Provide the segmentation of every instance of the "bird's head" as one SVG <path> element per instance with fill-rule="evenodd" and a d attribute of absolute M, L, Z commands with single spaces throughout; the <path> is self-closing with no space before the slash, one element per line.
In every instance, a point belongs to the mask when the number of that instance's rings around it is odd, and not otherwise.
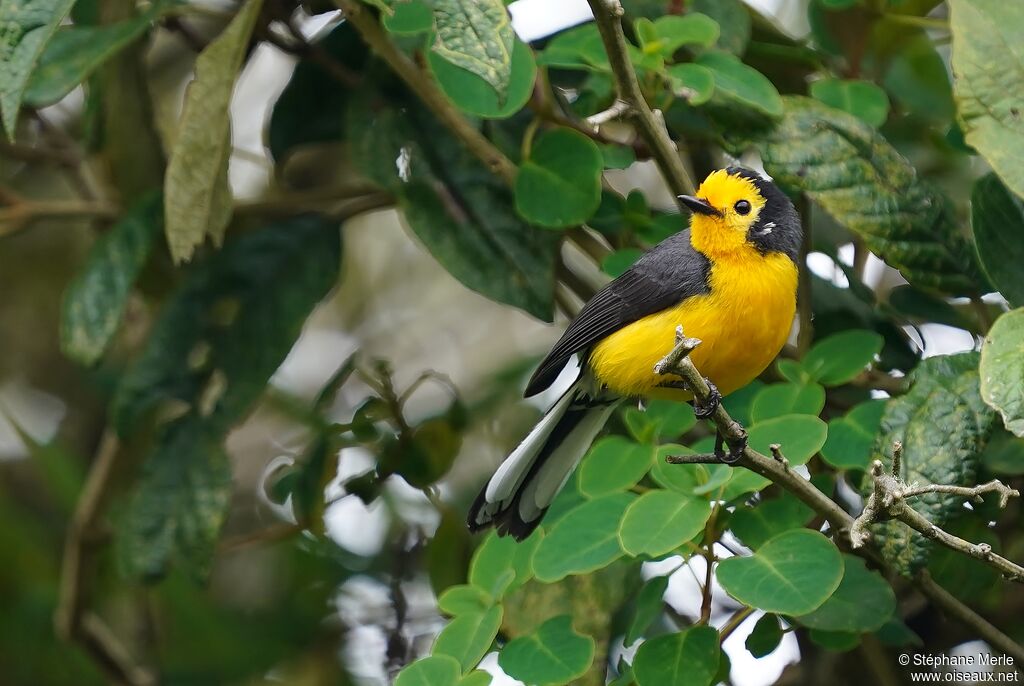
<path fill-rule="evenodd" d="M 692 211 L 691 226 L 691 242 L 696 249 L 711 258 L 722 257 L 752 249 L 762 253 L 781 252 L 796 260 L 801 240 L 801 226 L 799 217 L 791 201 L 775 184 L 752 171 L 738 167 L 730 167 L 710 174 L 699 187 L 695 196 L 680 196 L 680 200 Z"/>

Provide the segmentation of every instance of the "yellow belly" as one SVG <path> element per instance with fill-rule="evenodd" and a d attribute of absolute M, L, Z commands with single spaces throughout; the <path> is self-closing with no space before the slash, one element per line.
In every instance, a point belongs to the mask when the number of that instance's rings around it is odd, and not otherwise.
<path fill-rule="evenodd" d="M 674 347 L 675 328 L 681 324 L 686 335 L 700 339 L 702 343 L 690 356 L 699 371 L 717 385 L 723 395 L 744 386 L 763 371 L 779 352 L 787 339 L 795 312 L 797 273 L 794 263 L 782 253 L 772 253 L 762 256 L 751 249 L 715 262 L 709 279 L 710 293 L 686 299 L 678 305 L 646 317 L 621 329 L 598 342 L 591 351 L 588 362 L 598 381 L 621 395 L 690 399 L 689 393 L 656 387 L 666 379 L 653 373 L 654 365 Z"/>

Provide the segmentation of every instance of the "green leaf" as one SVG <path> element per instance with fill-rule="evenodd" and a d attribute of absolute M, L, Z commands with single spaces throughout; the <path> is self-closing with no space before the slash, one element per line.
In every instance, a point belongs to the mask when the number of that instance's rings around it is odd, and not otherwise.
<path fill-rule="evenodd" d="M 394 686 L 459 686 L 461 675 L 460 665 L 456 659 L 446 655 L 439 655 L 421 658 L 402 669 L 396 678 Z"/>
<path fill-rule="evenodd" d="M 599 440 L 594 444 L 581 464 L 579 474 L 579 487 L 582 493 L 589 498 L 594 498 L 620 491 L 625 491 L 639 482 L 651 467 L 655 451 L 653 446 L 637 444 L 621 436 L 609 436 Z"/>
<path fill-rule="evenodd" d="M 828 650 L 839 652 L 847 652 L 859 645 L 861 639 L 859 634 L 846 632 L 834 632 L 812 629 L 807 633 L 812 642 Z"/>
<path fill-rule="evenodd" d="M 61 348 L 67 356 L 82 364 L 91 365 L 100 359 L 118 328 L 134 282 L 149 256 L 155 240 L 162 230 L 162 203 L 158 194 L 153 193 L 140 200 L 112 227 L 95 242 L 82 269 L 68 286 L 62 304 L 61 329 Z"/>
<path fill-rule="evenodd" d="M 720 32 L 718 24 L 711 18 L 698 12 L 691 12 L 684 15 L 669 15 L 660 17 L 652 22 L 653 32 L 657 42 L 652 47 L 668 59 L 681 47 L 685 45 L 694 45 L 702 47 L 710 47 L 717 41 Z M 648 45 L 644 45 L 644 52 L 648 51 Z"/>
<path fill-rule="evenodd" d="M 618 538 L 618 525 L 626 509 L 637 498 L 631 493 L 616 493 L 582 503 L 570 511 L 557 521 L 538 546 L 533 558 L 533 567 L 536 578 L 547 583 L 557 581 L 571 574 L 583 574 L 601 569 L 623 555 Z"/>
<path fill-rule="evenodd" d="M 745 64 L 732 54 L 720 51 L 708 51 L 698 57 L 695 63 L 711 71 L 714 81 L 716 93 L 720 93 L 733 101 L 756 110 L 774 119 L 781 118 L 784 112 L 783 101 L 775 87 L 769 79 L 755 69 Z"/>
<path fill-rule="evenodd" d="M 829 421 L 827 440 L 821 451 L 823 459 L 836 468 L 849 470 L 853 469 L 866 470 L 870 463 L 872 451 L 886 405 L 885 400 L 872 400 L 860 404 L 849 411 L 845 416 Z"/>
<path fill-rule="evenodd" d="M 811 380 L 810 376 L 799 361 L 783 358 L 776 361 L 776 368 L 781 377 L 794 384 L 805 384 Z"/>
<path fill-rule="evenodd" d="M 786 493 L 779 497 L 762 501 L 753 507 L 738 507 L 729 521 L 730 530 L 748 547 L 755 550 L 782 532 L 803 527 L 813 516 L 814 512 L 806 505 L 791 494 Z"/>
<path fill-rule="evenodd" d="M 595 23 L 589 22 L 560 33 L 552 39 L 538 57 L 538 63 L 545 66 L 592 71 L 611 71 L 600 34 Z"/>
<path fill-rule="evenodd" d="M 496 636 L 500 627 L 503 614 L 502 606 L 494 606 L 482 612 L 457 615 L 440 633 L 435 641 L 431 652 L 435 655 L 448 655 L 458 660 L 464 673 L 475 667 L 488 651 Z"/>
<path fill-rule="evenodd" d="M 484 590 L 477 585 L 461 584 L 447 588 L 438 598 L 438 607 L 443 613 L 453 616 L 483 613 L 493 604 L 493 598 Z"/>
<path fill-rule="evenodd" d="M 489 686 L 492 680 L 492 675 L 488 672 L 477 670 L 466 675 L 458 682 L 458 686 Z"/>
<path fill-rule="evenodd" d="M 900 441 L 903 445 L 901 477 L 905 483 L 936 484 L 965 486 L 974 485 L 980 457 L 995 422 L 995 414 L 985 405 L 979 392 L 978 353 L 957 354 L 924 359 L 912 373 L 913 384 L 907 393 L 888 401 L 871 459 L 880 460 L 889 470 L 893 441 Z M 884 557 L 903 574 L 911 575 L 926 563 L 931 549 L 931 543 L 899 521 L 874 525 L 872 531 Z M 936 526 L 942 527 L 948 519 L 962 512 L 962 498 L 945 494 L 931 493 L 907 502 Z M 867 478 L 861 489 L 866 494 L 871 491 Z"/>
<path fill-rule="evenodd" d="M 382 23 L 390 33 L 398 35 L 414 35 L 429 31 L 434 27 L 434 19 L 431 6 L 423 0 L 403 0 L 392 5 L 393 14 L 382 13 Z"/>
<path fill-rule="evenodd" d="M 267 143 L 274 160 L 281 163 L 293 149 L 306 144 L 342 141 L 345 136 L 344 125 L 346 108 L 352 96 L 352 91 L 341 86 L 334 76 L 315 57 L 307 56 L 298 62 L 286 87 L 274 104 L 267 131 Z M 367 66 L 369 52 L 349 22 L 343 22 L 334 27 L 326 36 L 316 42 L 318 50 L 352 72 L 361 73 Z"/>
<path fill-rule="evenodd" d="M 884 342 L 881 336 L 874 332 L 862 330 L 849 330 L 828 337 L 814 344 L 802 361 L 803 366 L 811 378 L 827 386 L 834 386 L 849 382 L 867 368 L 881 351 Z"/>
<path fill-rule="evenodd" d="M 885 91 L 869 81 L 827 78 L 813 82 L 810 87 L 811 96 L 829 106 L 849 113 L 861 119 L 871 126 L 878 128 L 888 119 L 889 101 Z"/>
<path fill-rule="evenodd" d="M 901 620 L 895 616 L 888 620 L 886 624 L 880 629 L 875 634 L 883 645 L 896 647 L 909 646 L 923 646 L 923 640 Z"/>
<path fill-rule="evenodd" d="M 633 669 L 637 686 L 711 686 L 718 671 L 721 652 L 719 646 L 719 635 L 717 630 L 708 626 L 694 626 L 684 631 L 661 636 L 645 641 L 638 650 L 633 661 Z"/>
<path fill-rule="evenodd" d="M 26 104 L 38 108 L 54 104 L 62 99 L 78 85 L 83 82 L 100 66 L 145 33 L 154 21 L 172 5 L 166 2 L 155 2 L 148 9 L 129 19 L 104 26 L 77 26 L 65 27 L 58 30 L 47 45 L 30 77 L 23 99 Z"/>
<path fill-rule="evenodd" d="M 232 197 L 228 179 L 228 165 L 231 152 L 230 105 L 236 79 L 247 53 L 251 35 L 261 10 L 262 0 L 246 0 L 237 14 L 220 35 L 205 48 L 196 60 L 195 79 L 188 85 L 176 138 L 169 157 L 164 186 L 165 206 L 165 230 L 172 257 L 177 262 L 188 261 L 207 236 L 219 247 L 232 214 Z"/>
<path fill-rule="evenodd" d="M 630 432 L 637 441 L 645 443 L 654 443 L 663 438 L 671 439 L 676 438 L 688 431 L 696 425 L 696 419 L 692 406 L 686 403 L 656 399 L 648 402 L 643 410 L 635 407 L 626 408 L 624 419 Z"/>
<path fill-rule="evenodd" d="M 752 28 L 750 13 L 745 4 L 740 0 L 691 0 L 688 4 L 688 12 L 698 12 L 710 17 L 718 24 L 721 33 L 717 42 L 717 47 L 737 55 L 743 54 L 750 39 Z"/>
<path fill-rule="evenodd" d="M 696 106 L 701 105 L 709 101 L 714 93 L 715 87 L 715 74 L 709 69 L 696 63 L 681 63 L 669 66 L 666 70 L 672 92 L 677 97 L 683 98 L 691 105 Z"/>
<path fill-rule="evenodd" d="M 987 405 L 999 412 L 1007 430 L 1019 437 L 1024 437 L 1024 307 L 1005 313 L 999 317 L 986 336 L 982 347 L 979 371 L 981 375 L 981 395 Z"/>
<path fill-rule="evenodd" d="M 539 136 L 534 144 L 529 157 L 521 166 L 515 182 L 516 209 L 522 217 L 534 224 L 551 228 L 560 228 L 583 223 L 596 212 L 601 198 L 601 176 L 603 162 L 600 151 L 596 144 L 583 134 L 569 128 L 558 128 L 546 132 Z"/>
<path fill-rule="evenodd" d="M 766 656 L 774 651 L 782 641 L 783 633 L 778 617 L 770 613 L 765 613 L 757 622 L 745 642 L 745 647 L 754 657 L 759 658 Z"/>
<path fill-rule="evenodd" d="M 494 532 L 490 532 L 474 553 L 470 562 L 469 575 L 469 582 L 494 598 L 500 599 L 504 595 L 525 583 L 533 576 L 532 567 L 532 560 L 536 550 L 544 534 L 539 530 L 520 543 L 509 537 L 500 537 Z"/>
<path fill-rule="evenodd" d="M 916 170 L 878 132 L 859 119 L 809 98 L 790 96 L 783 98 L 786 114 L 769 134 L 754 141 L 761 152 L 766 171 L 783 187 L 804 192 L 835 219 L 863 239 L 869 249 L 897 269 L 915 286 L 955 293 L 975 293 L 983 282 L 969 242 L 964 238 L 943 195 L 919 179 Z"/>
<path fill-rule="evenodd" d="M 601 264 L 601 269 L 607 274 L 613 277 L 618 277 L 623 273 L 644 254 L 644 250 L 637 248 L 625 248 L 613 252 L 606 255 Z"/>
<path fill-rule="evenodd" d="M 752 423 L 750 415 L 753 401 L 759 391 L 763 388 L 765 384 L 759 380 L 755 379 L 742 388 L 726 396 L 722 402 L 732 417 L 743 424 L 748 425 Z"/>
<path fill-rule="evenodd" d="M 776 443 L 781 445 L 781 450 L 792 466 L 806 464 L 824 445 L 827 435 L 827 424 L 817 417 L 808 415 L 792 414 L 767 420 L 751 426 L 748 431 L 749 447 L 770 456 L 770 446 Z M 723 466 L 719 469 L 727 470 L 732 475 L 722 496 L 727 500 L 742 494 L 759 490 L 768 484 L 769 480 L 746 469 Z"/>
<path fill-rule="evenodd" d="M 501 0 L 434 0 L 433 7 L 436 29 L 436 38 L 431 50 L 452 64 L 478 75 L 494 89 L 500 101 L 504 101 L 508 90 L 512 68 L 512 54 L 515 37 L 508 12 Z"/>
<path fill-rule="evenodd" d="M 840 585 L 828 600 L 813 612 L 795 617 L 798 622 L 813 629 L 836 632 L 865 633 L 880 629 L 892 616 L 896 608 L 896 599 L 892 588 L 879 573 L 867 569 L 863 559 L 844 553 L 843 558 L 845 570 Z"/>
<path fill-rule="evenodd" d="M 230 472 L 221 445 L 229 429 L 245 417 L 293 345 L 309 312 L 336 283 L 341 251 L 339 231 L 334 224 L 312 217 L 299 217 L 244 234 L 208 259 L 190 267 L 181 285 L 164 306 L 141 354 L 122 376 L 112 406 L 112 419 L 121 437 L 139 434 L 139 426 L 156 424 L 155 446 L 143 462 L 143 476 L 123 517 L 121 554 L 128 571 L 151 579 L 163 573 L 173 557 L 181 557 L 202 575 L 230 495 Z"/>
<path fill-rule="evenodd" d="M 701 531 L 710 516 L 711 508 L 707 500 L 695 498 L 671 491 L 658 489 L 644 493 L 627 508 L 619 525 L 618 536 L 623 550 L 634 556 L 646 555 L 654 557 L 670 552 L 695 536 Z"/>
<path fill-rule="evenodd" d="M 802 529 L 794 529 L 782 533 L 767 542 L 750 557 L 732 557 L 719 562 L 716 578 L 730 596 L 747 605 L 771 612 L 792 615 L 806 614 L 820 607 L 833 593 L 840 584 L 843 574 L 843 559 L 835 545 L 818 532 Z"/>
<path fill-rule="evenodd" d="M 954 86 L 958 107 L 958 116 L 967 144 L 980 152 L 1007 186 L 1019 196 L 1024 196 L 1024 166 L 1020 161 L 1024 156 L 1024 120 L 1018 95 L 1024 88 L 1024 47 L 1020 40 L 1019 27 L 1024 24 L 1024 4 L 999 0 L 950 0 L 950 25 L 953 36 L 951 63 L 955 78 Z"/>
<path fill-rule="evenodd" d="M 1024 474 L 1024 438 L 1018 438 L 1007 432 L 1001 431 L 995 431 L 982 456 L 982 461 L 986 469 L 997 474 L 1016 475 Z"/>
<path fill-rule="evenodd" d="M 825 389 L 820 385 L 814 382 L 806 384 L 786 383 L 772 384 L 765 387 L 755 396 L 751 409 L 751 418 L 753 422 L 759 422 L 788 414 L 805 414 L 817 416 L 825 406 Z"/>
<path fill-rule="evenodd" d="M 350 104 L 347 126 L 353 160 L 361 172 L 397 196 L 409 227 L 441 265 L 467 287 L 491 299 L 516 307 L 549 322 L 553 316 L 554 271 L 560 236 L 528 226 L 515 213 L 509 188 L 464 149 L 441 125 L 414 100 L 396 96 L 380 102 L 365 93 Z M 407 160 L 408 166 L 401 177 L 395 160 Z"/>
<path fill-rule="evenodd" d="M 5 131 L 10 139 L 14 138 L 18 115 L 31 74 L 46 46 L 74 4 L 74 0 L 7 0 L 0 4 L 0 61 L 0 113 Z"/>
<path fill-rule="evenodd" d="M 502 98 L 491 85 L 474 71 L 453 64 L 435 52 L 428 53 L 428 65 L 442 91 L 461 110 L 472 115 L 487 118 L 507 118 L 519 111 L 528 100 L 533 91 L 537 71 L 532 49 L 517 38 L 514 43 L 511 60 L 511 69 L 507 91 Z"/>
<path fill-rule="evenodd" d="M 971 219 L 975 245 L 981 265 L 989 279 L 1007 300 L 1014 306 L 1024 306 L 1024 274 L 1021 269 L 1024 259 L 1024 201 L 1010 193 L 995 174 L 991 173 L 975 181 L 971 196 Z"/>
<path fill-rule="evenodd" d="M 640 590 L 637 596 L 635 613 L 624 638 L 624 646 L 630 646 L 643 636 L 651 624 L 663 611 L 664 603 L 664 595 L 668 587 L 669 576 L 654 576 Z"/>
<path fill-rule="evenodd" d="M 605 169 L 625 169 L 635 163 L 636 159 L 634 150 L 631 147 L 610 143 L 600 145 L 600 150 L 602 155 L 603 163 Z"/>
<path fill-rule="evenodd" d="M 707 465 L 678 465 L 668 464 L 664 459 L 670 455 L 694 454 L 693 450 L 685 446 L 674 444 L 667 444 L 658 447 L 651 476 L 660 486 L 688 495 L 693 495 L 697 489 L 709 482 L 710 474 Z"/>
<path fill-rule="evenodd" d="M 568 683 L 584 674 L 590 666 L 594 656 L 595 646 L 593 639 L 579 634 L 573 629 L 571 616 L 561 615 L 548 620 L 530 634 L 518 637 L 509 642 L 499 654 L 498 664 L 508 675 L 527 683 L 539 685 Z"/>

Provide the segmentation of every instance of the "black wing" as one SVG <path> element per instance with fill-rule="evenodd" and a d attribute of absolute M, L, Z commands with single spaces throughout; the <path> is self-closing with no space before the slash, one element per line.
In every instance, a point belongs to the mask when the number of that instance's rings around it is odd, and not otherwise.
<path fill-rule="evenodd" d="M 613 332 L 646 316 L 674 306 L 686 298 L 709 292 L 708 280 L 710 264 L 707 258 L 692 247 L 688 229 L 668 238 L 643 256 L 627 271 L 600 290 L 582 309 L 534 373 L 525 391 L 525 397 L 534 395 L 549 387 L 572 355 L 588 348 Z"/>

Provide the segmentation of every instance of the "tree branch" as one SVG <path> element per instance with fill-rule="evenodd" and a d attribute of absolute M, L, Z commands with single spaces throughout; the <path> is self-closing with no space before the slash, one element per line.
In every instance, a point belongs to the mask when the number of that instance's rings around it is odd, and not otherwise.
<path fill-rule="evenodd" d="M 383 60 L 441 121 L 453 133 L 493 172 L 497 174 L 510 184 L 514 182 L 516 171 L 515 165 L 455 109 L 430 78 L 426 77 L 417 65 L 394 45 L 373 15 L 357 0 L 335 0 L 337 5 L 370 48 Z"/>
<path fill-rule="evenodd" d="M 926 537 L 951 549 L 985 562 L 999 571 L 1009 580 L 1024 584 L 1024 568 L 993 552 L 990 545 L 983 543 L 975 544 L 951 534 L 931 522 L 907 503 L 907 499 L 930 493 L 945 493 L 981 501 L 982 493 L 997 492 L 1000 497 L 1000 507 L 1005 507 L 1010 497 L 1019 497 L 1019 492 L 995 480 L 973 487 L 932 484 L 924 486 L 906 485 L 899 476 L 902 445 L 897 441 L 893 447 L 893 466 L 891 472 L 885 472 L 882 463 L 876 459 L 870 468 L 873 480 L 873 490 L 862 512 L 855 520 L 850 530 L 850 539 L 854 548 L 859 548 L 870 540 L 869 526 L 874 523 L 891 519 L 897 519 Z"/>
<path fill-rule="evenodd" d="M 621 19 L 624 12 L 619 0 L 588 0 L 605 47 L 613 73 L 619 100 L 628 105 L 628 109 L 616 114 L 628 113 L 634 121 L 641 135 L 651 148 L 652 154 L 673 193 L 677 195 L 694 193 L 694 184 L 682 162 L 675 144 L 670 137 L 660 110 L 652 110 L 645 100 L 628 53 L 628 45 L 622 28 Z"/>
<path fill-rule="evenodd" d="M 830 523 L 835 532 L 850 531 L 855 519 L 808 481 L 779 461 L 745 446 L 736 466 L 747 468 L 792 493 Z M 1024 648 L 938 585 L 925 574 L 919 574 L 913 581 L 925 596 L 948 614 L 970 627 L 993 648 L 1014 658 L 1017 664 L 1024 664 Z M 709 387 L 687 355 L 699 344 L 699 340 L 685 337 L 681 327 L 677 327 L 675 348 L 654 367 L 657 374 L 672 374 L 682 379 L 693 393 L 697 403 L 706 403 L 711 395 Z M 743 427 L 730 416 L 720 403 L 710 418 L 726 441 L 738 445 L 745 441 L 746 433 Z M 864 546 L 854 552 L 883 566 L 888 566 L 873 549 Z"/>

